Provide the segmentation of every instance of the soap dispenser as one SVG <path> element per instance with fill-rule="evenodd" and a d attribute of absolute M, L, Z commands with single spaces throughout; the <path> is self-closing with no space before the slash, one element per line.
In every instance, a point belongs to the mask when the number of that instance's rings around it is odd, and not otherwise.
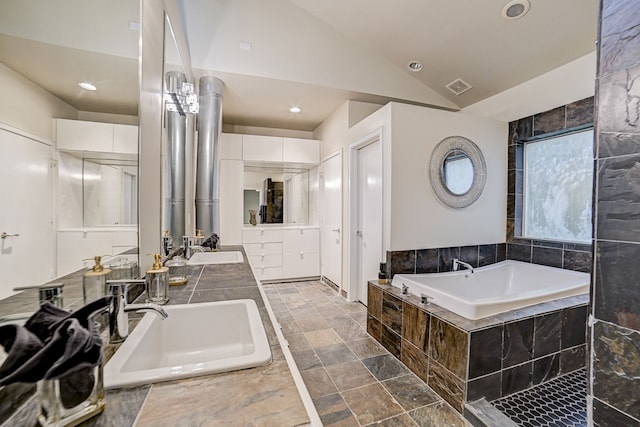
<path fill-rule="evenodd" d="M 169 268 L 162 265 L 161 260 L 161 254 L 154 254 L 154 263 L 151 269 L 146 272 L 147 302 L 158 304 L 166 304 L 169 300 L 168 296 L 169 276 Z"/>
<path fill-rule="evenodd" d="M 90 271 L 84 274 L 83 279 L 83 292 L 84 304 L 94 301 L 99 298 L 103 297 L 107 295 L 107 284 L 106 286 L 107 277 L 111 272 L 112 270 L 108 268 L 104 268 L 101 263 L 101 256 L 95 256 L 94 258 L 95 264 Z"/>

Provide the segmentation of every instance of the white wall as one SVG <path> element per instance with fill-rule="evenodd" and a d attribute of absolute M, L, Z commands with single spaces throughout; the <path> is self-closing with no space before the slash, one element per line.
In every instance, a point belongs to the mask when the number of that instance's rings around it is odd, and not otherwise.
<path fill-rule="evenodd" d="M 508 131 L 506 122 L 476 117 L 464 114 L 396 103 L 392 103 L 391 168 L 391 239 L 387 250 L 395 250 L 472 245 L 504 242 L 506 231 L 507 156 L 507 145 Z M 451 208 L 441 203 L 434 195 L 428 176 L 428 165 L 433 149 L 442 139 L 456 135 L 464 136 L 476 143 L 483 153 L 487 167 L 487 180 L 483 193 L 477 201 L 468 207 L 460 209 Z"/>
<path fill-rule="evenodd" d="M 483 117 L 491 118 L 508 122 L 542 112 L 595 95 L 595 81 L 597 62 L 595 51 L 571 62 L 514 87 L 464 108 L 462 112 L 468 114 Z"/>
<path fill-rule="evenodd" d="M 4 102 L 0 102 L 0 122 L 4 123 L 50 141 L 54 140 L 53 124 L 51 119 L 56 118 L 76 119 L 79 112 L 72 107 L 4 65 L 0 63 L 0 85 L 3 89 Z"/>

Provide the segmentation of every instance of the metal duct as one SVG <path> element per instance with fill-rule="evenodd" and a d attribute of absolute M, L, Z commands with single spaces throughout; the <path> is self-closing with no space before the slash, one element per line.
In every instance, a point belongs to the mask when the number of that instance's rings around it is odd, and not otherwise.
<path fill-rule="evenodd" d="M 196 175 L 195 205 L 196 209 L 196 228 L 202 230 L 206 237 L 214 233 L 220 234 L 219 205 L 220 150 L 219 139 L 222 123 L 222 107 L 224 82 L 212 76 L 200 77 L 199 84 L 199 95 L 198 136 Z"/>
<path fill-rule="evenodd" d="M 167 111 L 166 129 L 167 137 L 165 152 L 165 163 L 164 167 L 165 173 L 165 215 L 163 229 L 168 231 L 176 245 L 180 243 L 185 233 L 185 173 L 186 115 L 177 111 Z M 183 82 L 187 82 L 185 74 L 176 71 L 166 72 L 165 79 L 166 91 L 172 94 L 179 93 Z"/>

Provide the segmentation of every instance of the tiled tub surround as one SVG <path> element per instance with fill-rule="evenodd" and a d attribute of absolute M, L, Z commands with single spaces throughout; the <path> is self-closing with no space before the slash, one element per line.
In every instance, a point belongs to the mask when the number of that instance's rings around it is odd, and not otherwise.
<path fill-rule="evenodd" d="M 457 410 L 462 413 L 465 403 L 484 397 L 488 400 L 494 400 L 541 383 L 560 375 L 584 367 L 586 360 L 586 326 L 588 294 L 540 304 L 474 321 L 466 319 L 434 304 L 421 305 L 417 297 L 401 295 L 400 290 L 389 285 L 381 285 L 376 282 L 369 282 L 367 331 Z"/>
<path fill-rule="evenodd" d="M 249 264 L 239 264 L 196 266 L 189 267 L 188 285 L 170 287 L 170 304 L 181 304 L 249 298 L 256 301 L 271 347 L 273 362 L 267 366 L 133 388 L 107 391 L 105 413 L 84 422 L 82 426 L 167 426 L 190 425 L 208 426 L 221 425 L 258 425 L 297 426 L 309 423 L 309 419 L 280 346 Z M 17 412 L 2 425 L 7 427 L 36 425 L 38 406 L 35 398 L 30 398 Z M 65 300 L 70 302 L 79 294 L 81 304 L 82 284 L 80 273 L 79 280 L 66 282 L 64 290 Z M 117 345 L 107 345 L 104 350 L 107 358 L 117 349 Z M 17 295 L 15 299 L 26 299 L 17 311 L 28 311 L 26 297 Z M 242 250 L 242 247 L 227 247 L 222 250 Z M 37 295 L 31 295 L 36 302 L 32 308 L 37 308 Z M 130 319 L 130 326 L 135 327 L 136 319 Z M 224 325 L 212 325 L 212 327 L 224 327 Z M 106 330 L 102 337 L 106 340 Z"/>
<path fill-rule="evenodd" d="M 524 239 L 519 238 L 507 243 L 488 244 L 424 249 L 415 249 L 392 251 L 387 251 L 387 269 L 391 276 L 401 273 L 408 274 L 452 272 L 453 259 L 457 258 L 470 264 L 475 268 L 485 266 L 508 259 L 589 273 L 591 269 L 591 245 Z"/>

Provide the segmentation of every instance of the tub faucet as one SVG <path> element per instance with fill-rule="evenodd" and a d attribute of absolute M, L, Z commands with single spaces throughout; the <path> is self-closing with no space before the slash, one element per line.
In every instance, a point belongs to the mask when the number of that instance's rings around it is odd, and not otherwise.
<path fill-rule="evenodd" d="M 164 319 L 169 316 L 164 309 L 158 305 L 149 303 L 143 304 L 127 304 L 127 293 L 129 284 L 145 284 L 145 279 L 125 279 L 123 280 L 111 280 L 106 282 L 109 289 L 109 294 L 113 297 L 108 309 L 109 319 L 109 343 L 121 343 L 127 338 L 129 333 L 128 322 L 128 311 L 141 311 L 146 310 L 154 312 Z"/>
<path fill-rule="evenodd" d="M 474 268 L 468 263 L 458 260 L 460 259 L 454 258 L 453 261 L 453 271 L 457 271 L 460 269 L 460 265 L 461 266 L 471 271 L 471 273 L 474 273 Z"/>
<path fill-rule="evenodd" d="M 404 295 L 408 295 L 409 293 L 409 287 L 403 283 L 402 286 L 402 294 Z"/>

